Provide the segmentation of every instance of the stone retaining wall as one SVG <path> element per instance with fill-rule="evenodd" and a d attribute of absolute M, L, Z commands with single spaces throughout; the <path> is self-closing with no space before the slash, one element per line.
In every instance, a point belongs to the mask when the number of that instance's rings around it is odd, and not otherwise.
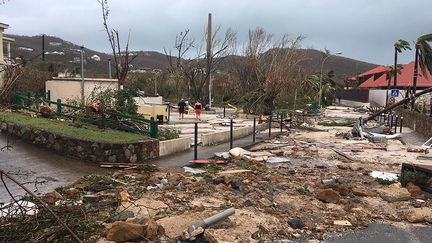
<path fill-rule="evenodd" d="M 402 109 L 399 109 L 395 112 L 400 116 L 398 117 L 402 116 L 404 117 L 403 122 L 403 126 L 405 126 L 409 127 L 413 130 L 422 134 L 427 137 L 432 137 L 432 117 L 427 116 L 427 115 Z"/>
<path fill-rule="evenodd" d="M 1 122 L 0 127 L 1 132 L 7 133 L 14 136 L 21 138 L 43 147 L 60 153 L 69 157 L 96 162 L 108 162 L 129 163 L 144 162 L 159 157 L 159 141 L 154 139 L 149 139 L 132 143 L 104 143 L 80 140 L 62 135 L 50 133 L 42 129 Z"/>

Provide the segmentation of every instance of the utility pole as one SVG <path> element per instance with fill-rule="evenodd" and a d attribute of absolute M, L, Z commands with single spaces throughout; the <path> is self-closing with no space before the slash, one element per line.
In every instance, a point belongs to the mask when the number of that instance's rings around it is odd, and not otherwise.
<path fill-rule="evenodd" d="M 42 61 L 45 61 L 45 34 L 42 34 Z"/>
<path fill-rule="evenodd" d="M 209 104 L 208 102 L 209 107 L 212 107 L 212 81 L 211 76 L 212 50 L 212 15 L 210 12 L 208 15 L 207 40 L 207 77 L 209 85 Z"/>
<path fill-rule="evenodd" d="M 109 57 L 108 61 L 108 65 L 109 79 L 112 79 L 111 66 L 111 60 Z"/>
<path fill-rule="evenodd" d="M 82 46 L 80 47 L 81 59 L 81 105 L 83 108 L 85 104 L 84 99 L 85 99 L 84 94 L 84 65 L 83 52 L 84 46 Z"/>

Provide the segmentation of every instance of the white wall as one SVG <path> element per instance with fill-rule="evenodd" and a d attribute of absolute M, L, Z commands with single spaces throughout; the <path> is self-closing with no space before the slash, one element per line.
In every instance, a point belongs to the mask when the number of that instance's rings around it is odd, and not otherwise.
<path fill-rule="evenodd" d="M 64 103 L 68 100 L 75 100 L 80 101 L 81 95 L 81 78 L 54 78 L 51 80 L 46 81 L 46 91 L 51 91 L 51 100 L 55 101 L 60 98 Z M 96 87 L 101 87 L 102 90 L 107 88 L 116 89 L 118 88 L 116 79 L 95 79 L 85 78 L 84 83 L 84 95 L 86 99 Z"/>

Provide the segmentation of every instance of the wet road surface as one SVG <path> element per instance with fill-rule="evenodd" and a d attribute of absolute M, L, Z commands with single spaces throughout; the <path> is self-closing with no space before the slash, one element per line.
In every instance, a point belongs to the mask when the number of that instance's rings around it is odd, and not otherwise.
<path fill-rule="evenodd" d="M 11 143 L 12 147 L 8 150 L 4 149 L 0 152 L 0 168 L 20 182 L 25 184 L 27 188 L 36 193 L 45 193 L 53 190 L 57 187 L 66 185 L 75 181 L 81 177 L 92 173 L 99 172 L 103 173 L 105 170 L 99 168 L 96 164 L 72 159 L 49 151 L 27 142 L 12 138 Z M 21 188 L 5 177 L 6 185 L 13 195 L 18 197 L 26 194 Z M 8 194 L 5 187 L 0 180 L 0 202 L 8 202 L 12 199 Z M 7 139 L 5 134 L 0 134 L 0 149 L 7 145 Z"/>

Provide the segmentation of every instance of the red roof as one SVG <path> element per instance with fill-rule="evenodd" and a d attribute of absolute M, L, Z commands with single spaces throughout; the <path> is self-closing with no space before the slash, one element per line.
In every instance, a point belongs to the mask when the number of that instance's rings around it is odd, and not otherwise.
<path fill-rule="evenodd" d="M 398 74 L 397 79 L 397 87 L 407 87 L 412 86 L 413 78 L 414 62 L 411 63 L 403 65 L 403 70 L 402 68 L 401 74 Z M 375 76 L 372 76 L 361 84 L 359 88 L 387 87 L 388 87 L 388 81 L 387 76 L 388 75 L 384 74 L 379 77 L 375 79 Z M 427 77 L 423 76 L 423 75 L 419 69 L 419 74 L 417 80 L 417 87 L 432 87 L 432 76 L 429 72 Z M 380 73 L 382 69 L 375 68 L 366 72 L 369 75 Z M 393 84 L 393 78 L 391 78 L 391 87 Z M 387 72 L 391 69 L 387 68 Z M 364 75 L 361 74 L 357 76 Z M 375 70 L 375 72 L 371 71 Z M 379 66 L 382 67 L 384 66 Z"/>
<path fill-rule="evenodd" d="M 380 66 L 376 67 L 370 70 L 365 72 L 358 75 L 356 76 L 358 77 L 362 77 L 364 76 L 376 74 L 385 72 L 390 71 L 390 68 L 385 66 Z"/>

